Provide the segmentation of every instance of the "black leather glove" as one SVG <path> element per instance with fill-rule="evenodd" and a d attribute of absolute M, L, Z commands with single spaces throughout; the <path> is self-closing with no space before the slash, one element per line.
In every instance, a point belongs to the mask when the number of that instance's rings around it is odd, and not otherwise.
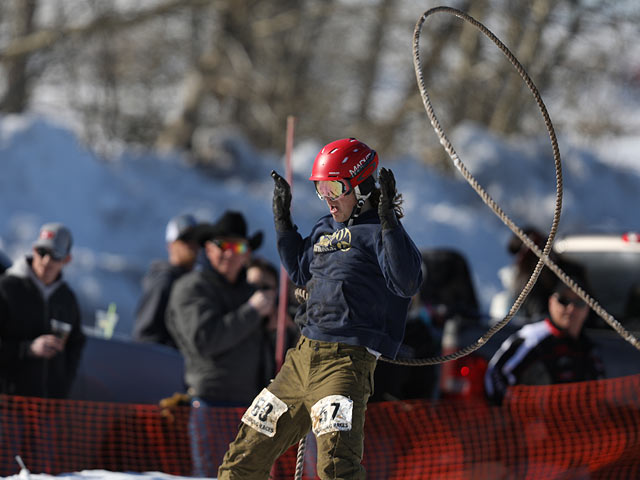
<path fill-rule="evenodd" d="M 383 167 L 380 170 L 378 179 L 381 193 L 378 208 L 378 212 L 381 224 L 383 230 L 394 228 L 398 226 L 398 220 L 395 213 L 393 205 L 393 201 L 397 194 L 395 178 L 392 171 Z"/>
<path fill-rule="evenodd" d="M 276 231 L 281 232 L 292 230 L 294 230 L 290 210 L 292 197 L 290 186 L 287 181 L 274 170 L 270 173 L 274 180 L 274 190 L 272 206 Z"/>

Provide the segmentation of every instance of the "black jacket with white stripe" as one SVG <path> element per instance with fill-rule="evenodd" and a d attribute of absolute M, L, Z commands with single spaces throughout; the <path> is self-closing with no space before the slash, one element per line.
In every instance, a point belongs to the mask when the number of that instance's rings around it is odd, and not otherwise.
<path fill-rule="evenodd" d="M 584 381 L 604 378 L 603 363 L 590 339 L 583 333 L 577 338 L 572 337 L 555 326 L 547 317 L 544 321 L 526 325 L 507 339 L 491 359 L 485 377 L 485 388 L 488 398 L 495 403 L 501 403 L 508 387 L 512 385 L 543 385 Z"/>

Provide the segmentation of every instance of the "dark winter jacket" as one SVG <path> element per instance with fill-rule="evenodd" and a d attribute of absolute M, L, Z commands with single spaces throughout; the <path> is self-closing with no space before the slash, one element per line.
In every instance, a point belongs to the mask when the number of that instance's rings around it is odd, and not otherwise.
<path fill-rule="evenodd" d="M 149 270 L 142 280 L 143 293 L 137 308 L 136 319 L 133 332 L 133 338 L 140 341 L 163 344 L 176 348 L 176 345 L 166 326 L 165 315 L 171 289 L 175 281 L 190 270 L 180 266 L 171 265 L 168 261 L 158 260 L 152 263 Z"/>
<path fill-rule="evenodd" d="M 422 281 L 421 264 L 421 255 L 401 224 L 392 229 L 382 230 L 377 211 L 370 209 L 361 214 L 351 226 L 337 222 L 329 215 L 322 217 L 313 228 L 310 235 L 304 239 L 295 230 L 278 232 L 278 250 L 283 264 L 295 284 L 306 286 L 309 294 L 303 319 L 296 318 L 296 322 L 303 325 L 302 334 L 311 339 L 365 346 L 394 359 L 402 341 L 410 298 L 417 292 Z"/>
<path fill-rule="evenodd" d="M 507 339 L 492 358 L 485 376 L 485 387 L 488 398 L 495 403 L 501 403 L 508 387 L 515 384 L 532 385 L 544 385 L 593 380 L 604 378 L 603 362 L 597 353 L 594 345 L 586 335 L 582 334 L 576 339 L 559 329 L 548 318 L 542 321 L 526 325 Z"/>
<path fill-rule="evenodd" d="M 11 265 L 12 263 L 10 259 L 1 250 L 0 253 L 0 274 L 4 273 Z"/>
<path fill-rule="evenodd" d="M 61 278 L 46 287 L 37 278 L 30 267 L 31 257 L 18 260 L 0 279 L 0 392 L 7 394 L 53 398 L 64 398 L 68 396 L 79 364 L 85 340 L 81 327 L 81 318 L 75 294 Z M 28 353 L 32 341 L 39 336 L 52 333 L 51 318 L 70 324 L 72 329 L 62 352 L 50 359 L 34 358 Z"/>
<path fill-rule="evenodd" d="M 260 385 L 261 344 L 263 340 L 263 321 L 256 310 L 246 303 L 255 290 L 246 281 L 244 274 L 235 284 L 231 284 L 221 275 L 210 267 L 199 271 L 193 271 L 181 277 L 175 282 L 170 295 L 166 319 L 168 328 L 184 358 L 185 364 L 185 381 L 192 393 L 211 403 L 249 405 L 258 392 L 266 385 Z"/>

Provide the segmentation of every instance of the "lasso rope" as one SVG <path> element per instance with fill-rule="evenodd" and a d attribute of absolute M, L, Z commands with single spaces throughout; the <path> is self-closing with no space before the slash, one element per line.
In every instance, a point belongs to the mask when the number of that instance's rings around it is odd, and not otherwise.
<path fill-rule="evenodd" d="M 469 15 L 457 9 L 449 7 L 436 7 L 425 12 L 417 22 L 414 31 L 413 53 L 414 67 L 420 92 L 427 115 L 441 143 L 454 165 L 485 203 L 520 239 L 539 259 L 530 277 L 505 317 L 493 326 L 474 343 L 448 355 L 431 357 L 426 359 L 394 359 L 379 357 L 385 362 L 402 365 L 419 366 L 439 364 L 466 356 L 483 346 L 490 338 L 507 324 L 517 312 L 533 287 L 542 269 L 545 265 L 556 274 L 559 279 L 569 287 L 618 333 L 640 351 L 640 341 L 628 331 L 594 299 L 587 294 L 580 286 L 548 257 L 557 231 L 561 211 L 563 190 L 561 162 L 557 139 L 551 120 L 543 101 L 536 87 L 524 68 L 511 52 L 489 29 Z M 434 112 L 425 85 L 419 51 L 419 43 L 422 27 L 427 18 L 436 13 L 447 13 L 459 17 L 474 26 L 492 41 L 506 56 L 532 93 L 542 114 L 550 138 L 553 151 L 556 179 L 556 198 L 552 223 L 543 251 L 507 216 L 470 173 L 458 156 L 443 130 Z M 299 441 L 295 476 L 295 480 L 302 480 L 302 475 L 306 436 Z"/>
<path fill-rule="evenodd" d="M 562 203 L 562 175 L 560 155 L 556 137 L 551 120 L 539 92 L 523 67 L 507 47 L 484 25 L 460 10 L 449 7 L 436 7 L 425 12 L 417 22 L 414 31 L 413 57 L 416 76 L 425 109 L 431 123 L 441 143 L 454 165 L 482 199 L 492 210 L 521 240 L 539 259 L 531 275 L 506 316 L 492 327 L 474 343 L 451 354 L 424 359 L 392 359 L 381 357 L 386 362 L 404 365 L 433 365 L 463 357 L 483 346 L 493 335 L 507 324 L 519 309 L 534 285 L 542 269 L 545 265 L 551 270 L 617 332 L 627 341 L 640 350 L 640 342 L 590 296 L 549 257 L 550 250 L 557 231 Z M 556 176 L 556 199 L 552 224 L 547 240 L 542 251 L 538 247 L 501 209 L 474 178 L 460 159 L 445 134 L 433 110 L 425 85 L 419 51 L 419 42 L 422 26 L 428 17 L 436 13 L 446 13 L 454 15 L 473 25 L 492 41 L 506 56 L 532 93 L 542 114 L 552 144 Z"/>
<path fill-rule="evenodd" d="M 306 435 L 299 440 L 297 452 L 296 465 L 294 480 L 302 480 L 304 462 L 304 458 L 306 446 Z"/>

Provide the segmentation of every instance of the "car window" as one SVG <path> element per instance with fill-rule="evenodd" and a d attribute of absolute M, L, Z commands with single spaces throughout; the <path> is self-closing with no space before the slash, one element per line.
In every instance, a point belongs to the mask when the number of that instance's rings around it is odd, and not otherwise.
<path fill-rule="evenodd" d="M 571 251 L 567 249 L 560 254 L 561 258 L 577 262 L 584 266 L 589 284 L 591 296 L 600 303 L 602 307 L 624 325 L 633 320 L 638 320 L 638 298 L 640 286 L 640 250 L 634 251 L 613 246 L 610 251 Z M 602 321 L 600 326 L 606 326 L 606 322 Z"/>

